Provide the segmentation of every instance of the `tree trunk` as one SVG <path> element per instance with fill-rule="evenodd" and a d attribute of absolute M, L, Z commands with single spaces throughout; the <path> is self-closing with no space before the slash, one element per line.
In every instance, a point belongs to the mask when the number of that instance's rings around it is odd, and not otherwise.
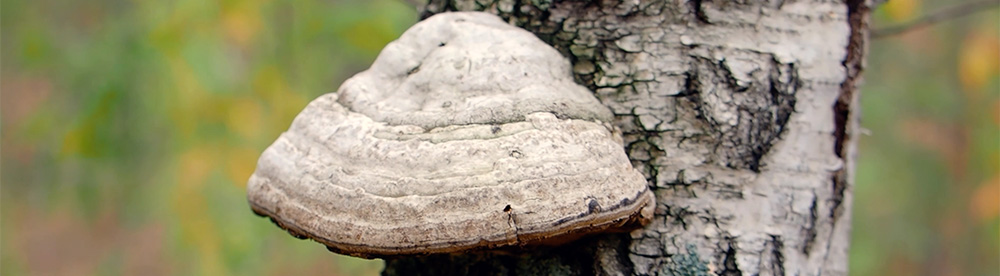
<path fill-rule="evenodd" d="M 518 254 L 479 253 L 387 259 L 385 275 L 550 275 L 555 274 L 618 275 L 846 275 L 857 121 L 857 90 L 866 46 L 869 4 L 863 0 L 755 1 L 547 1 L 433 0 L 425 7 L 423 16 L 454 10 L 479 10 L 494 13 L 536 34 L 572 60 L 576 81 L 591 89 L 616 115 L 616 125 L 623 130 L 627 152 L 636 168 L 643 172 L 657 197 L 656 218 L 643 229 L 620 235 L 598 235 L 559 247 L 522 249 Z"/>

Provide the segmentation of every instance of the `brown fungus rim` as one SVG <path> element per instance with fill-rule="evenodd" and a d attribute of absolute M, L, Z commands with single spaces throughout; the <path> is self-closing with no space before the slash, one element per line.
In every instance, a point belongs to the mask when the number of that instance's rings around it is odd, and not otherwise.
<path fill-rule="evenodd" d="M 305 230 L 294 222 L 282 218 L 266 208 L 250 201 L 251 210 L 258 216 L 265 217 L 297 239 L 310 239 L 326 246 L 328 250 L 335 253 L 368 259 L 437 254 L 456 253 L 501 249 L 512 249 L 536 246 L 556 246 L 577 240 L 585 236 L 603 233 L 616 233 L 627 232 L 638 229 L 647 224 L 652 216 L 652 211 L 655 206 L 655 199 L 651 190 L 645 189 L 637 194 L 633 199 L 626 199 L 621 203 L 606 209 L 602 208 L 594 219 L 566 223 L 575 219 L 587 217 L 592 212 L 582 213 L 574 218 L 566 218 L 557 222 L 551 227 L 532 233 L 515 233 L 515 241 L 505 240 L 492 242 L 482 237 L 479 242 L 469 244 L 464 241 L 458 241 L 451 243 L 443 243 L 431 246 L 408 246 L 384 247 L 352 243 L 338 242 L 321 237 Z"/>

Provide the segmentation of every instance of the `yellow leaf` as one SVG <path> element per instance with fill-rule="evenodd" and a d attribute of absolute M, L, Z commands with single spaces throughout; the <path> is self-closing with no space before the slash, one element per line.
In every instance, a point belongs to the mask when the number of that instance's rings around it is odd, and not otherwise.
<path fill-rule="evenodd" d="M 972 196 L 972 199 L 970 203 L 970 212 L 980 221 L 987 221 L 1000 216 L 1000 174 L 996 174 L 990 179 L 981 183 Z"/>
<path fill-rule="evenodd" d="M 915 13 L 920 9 L 921 4 L 921 0 L 891 0 L 883 6 L 891 20 L 895 22 L 900 22 L 907 21 L 914 17 Z"/>
<path fill-rule="evenodd" d="M 992 80 L 1000 76 L 1000 62 L 997 61 L 1000 59 L 1000 38 L 995 33 L 982 30 L 978 30 L 970 33 L 963 42 L 960 52 L 958 69 L 959 79 L 965 92 L 975 94 L 969 95 L 976 97 L 984 92 L 984 87 Z"/>
<path fill-rule="evenodd" d="M 229 152 L 226 163 L 226 176 L 239 187 L 244 187 L 255 168 L 258 155 L 257 151 L 245 148 L 236 148 Z"/>
<path fill-rule="evenodd" d="M 258 12 L 258 3 L 247 1 L 241 1 L 239 2 L 231 2 L 237 4 L 224 5 L 222 15 L 222 25 L 227 37 L 233 41 L 241 48 L 246 48 L 258 32 L 262 24 Z"/>

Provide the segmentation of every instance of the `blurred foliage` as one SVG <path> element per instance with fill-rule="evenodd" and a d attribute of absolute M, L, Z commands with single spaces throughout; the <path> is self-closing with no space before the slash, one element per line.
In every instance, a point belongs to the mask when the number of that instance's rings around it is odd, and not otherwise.
<path fill-rule="evenodd" d="M 861 96 L 862 127 L 871 132 L 860 139 L 856 184 L 851 253 L 851 271 L 853 275 L 1000 275 L 1000 165 L 1000 24 L 1000 10 L 994 9 L 904 34 L 872 41 Z M 892 0 L 874 13 L 874 28 L 891 26 L 912 20 L 923 14 L 954 5 L 957 1 Z"/>
<path fill-rule="evenodd" d="M 0 70 L 2 97 L 2 216 L 1 275 L 218 275 L 375 274 L 381 269 L 382 263 L 339 256 L 312 242 L 295 240 L 263 218 L 253 216 L 245 202 L 244 185 L 255 166 L 257 155 L 283 131 L 311 98 L 335 90 L 341 81 L 370 64 L 379 50 L 417 20 L 412 7 L 397 1 L 58 1 L 3 1 L 0 17 L 3 64 Z"/>
<path fill-rule="evenodd" d="M 396 1 L 141 1 L 38 1 L 8 0 L 0 7 L 0 105 L 2 156 L 0 206 L 0 275 L 300 275 L 321 274 L 350 275 L 378 273 L 382 263 L 334 255 L 313 242 L 294 240 L 266 220 L 252 215 L 245 203 L 244 187 L 260 152 L 282 132 L 310 99 L 336 89 L 341 81 L 368 66 L 380 49 L 417 19 L 411 7 Z M 997 10 L 872 43 L 862 100 L 863 126 L 872 132 L 861 139 L 855 202 L 851 262 L 853 275 L 997 275 L 1000 226 L 1000 47 Z M 923 3 L 919 0 L 894 0 L 876 12 L 876 27 L 903 22 L 948 3 Z"/>

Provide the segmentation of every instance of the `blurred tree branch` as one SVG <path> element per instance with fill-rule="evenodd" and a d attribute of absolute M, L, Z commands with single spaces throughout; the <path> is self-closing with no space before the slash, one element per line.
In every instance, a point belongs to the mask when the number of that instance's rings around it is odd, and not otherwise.
<path fill-rule="evenodd" d="M 985 0 L 983 1 L 972 1 L 960 4 L 928 14 L 922 17 L 907 23 L 895 26 L 873 30 L 871 34 L 871 38 L 876 39 L 887 37 L 904 33 L 924 27 L 929 25 L 948 20 L 958 18 L 972 14 L 976 12 L 988 10 L 1000 5 L 1000 1 L 996 0 Z"/>

